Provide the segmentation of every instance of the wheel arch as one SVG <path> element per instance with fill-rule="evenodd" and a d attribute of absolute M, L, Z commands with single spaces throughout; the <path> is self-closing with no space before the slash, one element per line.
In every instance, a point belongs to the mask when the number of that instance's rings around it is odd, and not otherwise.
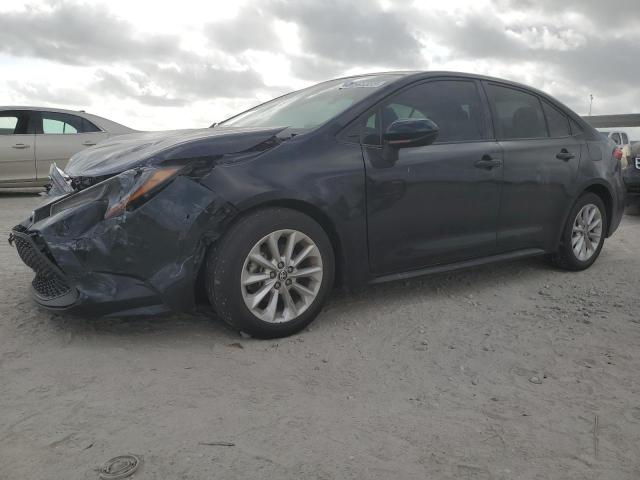
<path fill-rule="evenodd" d="M 278 207 L 292 209 L 304 214 L 310 217 L 320 225 L 327 234 L 331 243 L 334 252 L 335 264 L 335 270 L 334 287 L 342 287 L 345 283 L 344 272 L 346 271 L 345 258 L 342 243 L 334 224 L 327 214 L 318 207 L 307 201 L 290 198 L 281 198 L 279 199 L 264 199 L 261 201 L 254 202 L 237 211 L 233 217 L 225 223 L 225 231 L 229 230 L 232 226 L 246 216 L 258 210 L 267 208 Z M 196 296 L 200 303 L 203 303 L 205 296 L 203 288 L 206 263 L 204 259 L 199 268 L 195 284 L 196 292 Z M 207 248 L 214 248 L 217 241 L 208 245 Z"/>
<path fill-rule="evenodd" d="M 562 226 L 558 231 L 554 246 L 552 251 L 556 251 L 560 247 L 565 226 L 573 207 L 580 197 L 586 193 L 593 193 L 599 196 L 605 205 L 607 222 L 606 229 L 606 237 L 610 236 L 610 229 L 612 220 L 613 208 L 614 210 L 613 197 L 610 187 L 603 183 L 597 182 L 594 182 L 587 184 L 578 189 L 578 192 L 564 212 Z"/>
<path fill-rule="evenodd" d="M 594 183 L 583 189 L 578 198 L 586 193 L 593 193 L 600 197 L 605 205 L 607 225 L 606 226 L 606 236 L 608 237 L 610 234 L 610 230 L 612 219 L 614 207 L 613 200 L 613 196 L 610 189 L 605 185 L 601 183 Z"/>

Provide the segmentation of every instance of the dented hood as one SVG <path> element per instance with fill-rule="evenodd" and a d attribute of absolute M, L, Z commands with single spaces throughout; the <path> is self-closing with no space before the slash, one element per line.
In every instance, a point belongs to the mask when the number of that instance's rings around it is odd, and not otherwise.
<path fill-rule="evenodd" d="M 262 143 L 282 131 L 285 127 L 265 127 L 243 128 L 220 127 L 214 128 L 135 133 L 117 136 L 76 154 L 70 160 L 65 170 L 70 177 L 89 177 L 113 175 L 138 166 L 161 163 L 167 161 L 220 155 L 245 151 Z"/>

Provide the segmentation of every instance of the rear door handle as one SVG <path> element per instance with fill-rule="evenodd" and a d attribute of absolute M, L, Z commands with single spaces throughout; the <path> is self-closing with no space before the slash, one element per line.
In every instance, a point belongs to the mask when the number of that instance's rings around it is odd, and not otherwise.
<path fill-rule="evenodd" d="M 481 168 L 489 170 L 502 165 L 502 161 L 499 159 L 495 159 L 488 155 L 484 155 L 481 159 L 475 162 L 474 165 L 477 168 Z"/>
<path fill-rule="evenodd" d="M 575 154 L 563 148 L 560 152 L 556 154 L 556 158 L 562 160 L 567 161 L 573 159 L 575 156 Z"/>
<path fill-rule="evenodd" d="M 87 146 L 92 146 L 96 145 L 96 142 L 90 141 L 87 140 L 82 143 L 82 145 Z"/>
<path fill-rule="evenodd" d="M 16 144 L 12 145 L 12 148 L 19 149 L 23 149 L 30 148 L 30 145 L 25 144 L 21 143 Z"/>

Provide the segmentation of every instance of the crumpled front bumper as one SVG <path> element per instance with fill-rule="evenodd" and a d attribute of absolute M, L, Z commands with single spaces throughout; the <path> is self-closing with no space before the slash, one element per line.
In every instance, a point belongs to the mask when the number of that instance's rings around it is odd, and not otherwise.
<path fill-rule="evenodd" d="M 174 180 L 158 194 L 138 208 L 113 218 L 104 220 L 104 205 L 92 202 L 49 216 L 38 214 L 15 227 L 9 236 L 24 263 L 35 271 L 35 277 L 32 283 L 32 294 L 37 303 L 48 309 L 90 316 L 152 314 L 168 311 L 192 311 L 196 305 L 195 288 L 196 280 L 208 246 L 220 236 L 225 224 L 233 215 L 234 209 L 220 197 L 194 179 L 180 176 Z"/>
<path fill-rule="evenodd" d="M 65 275 L 55 263 L 48 250 L 39 237 L 37 233 L 28 231 L 23 225 L 16 225 L 9 236 L 9 243 L 14 245 L 22 261 L 36 273 L 32 283 L 32 294 L 39 303 L 55 308 L 62 308 L 70 306 L 76 302 L 78 295 L 77 289 L 71 287 Z"/>

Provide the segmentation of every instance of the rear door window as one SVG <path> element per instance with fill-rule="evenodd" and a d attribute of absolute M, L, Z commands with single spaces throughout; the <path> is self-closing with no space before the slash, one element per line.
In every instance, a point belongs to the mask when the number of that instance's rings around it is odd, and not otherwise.
<path fill-rule="evenodd" d="M 544 138 L 548 137 L 545 119 L 540 101 L 537 96 L 517 89 L 494 84 L 487 84 L 487 92 L 494 109 L 496 133 L 499 139 L 503 140 Z"/>
<path fill-rule="evenodd" d="M 619 133 L 614 133 L 611 135 L 611 139 L 618 145 L 622 144 L 621 143 L 621 138 Z"/>
<path fill-rule="evenodd" d="M 94 124 L 82 117 L 70 114 L 55 112 L 41 112 L 42 124 L 42 133 L 47 134 L 71 134 L 95 132 L 101 131 Z"/>
<path fill-rule="evenodd" d="M 546 118 L 550 136 L 555 138 L 560 137 L 565 137 L 570 135 L 570 131 L 568 118 L 556 108 L 546 101 L 542 99 L 543 110 Z"/>
<path fill-rule="evenodd" d="M 43 118 L 43 134 L 73 134 L 78 133 L 76 128 L 71 125 L 71 124 L 58 119 Z"/>
<path fill-rule="evenodd" d="M 622 138 L 622 142 L 625 146 L 626 145 L 629 143 L 628 137 L 626 133 L 622 132 L 621 134 Z"/>

